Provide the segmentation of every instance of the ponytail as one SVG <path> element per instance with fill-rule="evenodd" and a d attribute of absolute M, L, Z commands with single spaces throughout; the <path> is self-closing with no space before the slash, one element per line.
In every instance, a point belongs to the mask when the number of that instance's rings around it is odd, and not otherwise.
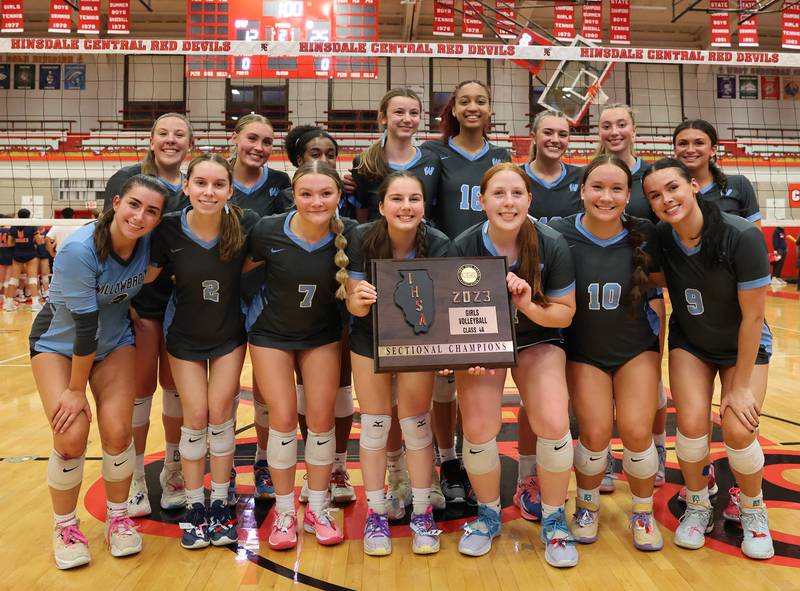
<path fill-rule="evenodd" d="M 631 320 L 636 317 L 636 312 L 643 300 L 648 289 L 649 279 L 647 271 L 649 263 L 649 257 L 643 248 L 645 235 L 640 231 L 640 222 L 635 218 L 624 214 L 621 219 L 624 228 L 628 231 L 628 243 L 632 250 L 632 287 L 626 303 L 628 310 L 628 316 Z"/>
<path fill-rule="evenodd" d="M 349 259 L 345 253 L 347 241 L 343 234 L 344 228 L 344 224 L 341 218 L 336 214 L 330 221 L 330 231 L 335 234 L 334 243 L 336 247 L 336 252 L 334 261 L 338 269 L 335 276 L 339 286 L 335 295 L 338 300 L 346 300 L 347 296 L 346 285 L 349 275 L 347 269 L 349 263 Z"/>
<path fill-rule="evenodd" d="M 245 234 L 241 222 L 243 211 L 240 207 L 229 202 L 225 205 L 225 209 L 222 215 L 219 238 L 219 254 L 221 262 L 229 262 L 235 259 L 245 245 Z"/>
<path fill-rule="evenodd" d="M 517 237 L 518 266 L 516 274 L 530 284 L 532 289 L 532 301 L 542 306 L 549 306 L 549 300 L 543 291 L 541 275 L 538 233 L 535 227 L 535 222 L 529 218 L 521 227 Z"/>

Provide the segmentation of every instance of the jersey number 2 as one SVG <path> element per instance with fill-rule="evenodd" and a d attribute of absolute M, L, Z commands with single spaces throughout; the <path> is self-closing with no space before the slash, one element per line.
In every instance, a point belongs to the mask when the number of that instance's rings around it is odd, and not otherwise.
<path fill-rule="evenodd" d="M 203 291 L 203 299 L 217 303 L 219 302 L 219 282 L 215 280 L 204 280 L 201 284 Z"/>
<path fill-rule="evenodd" d="M 605 283 L 602 287 L 602 303 L 600 299 L 600 293 L 601 291 L 599 283 L 592 283 L 588 285 L 589 301 L 589 310 L 601 310 L 601 303 L 604 310 L 614 310 L 619 306 L 622 286 L 618 283 Z"/>
<path fill-rule="evenodd" d="M 701 292 L 698 289 L 688 288 L 685 291 L 685 297 L 687 305 L 687 310 L 691 315 L 698 316 L 703 314 L 704 310 L 704 306 Z"/>
<path fill-rule="evenodd" d="M 300 308 L 311 308 L 313 300 L 317 286 L 313 284 L 298 284 L 298 292 L 304 296 L 300 303 Z"/>

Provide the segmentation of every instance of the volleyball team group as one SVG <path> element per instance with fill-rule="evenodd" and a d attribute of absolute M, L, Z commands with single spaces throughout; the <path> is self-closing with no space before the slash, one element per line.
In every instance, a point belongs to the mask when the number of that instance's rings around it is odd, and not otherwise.
<path fill-rule="evenodd" d="M 232 157 L 202 153 L 181 169 L 193 145 L 191 123 L 180 114 L 166 114 L 155 120 L 145 161 L 120 170 L 108 181 L 105 213 L 58 245 L 48 300 L 33 322 L 30 340 L 33 374 L 54 439 L 46 476 L 53 503 L 55 562 L 63 570 L 90 562 L 90 551 L 76 514 L 90 422 L 98 420 L 107 506 L 105 539 L 114 557 L 140 553 L 143 543 L 132 518 L 151 513 L 143 460 L 153 394 L 161 384 L 166 452 L 160 477 L 162 509 L 183 511 L 181 545 L 189 550 L 236 543 L 235 431 L 240 378 L 247 349 L 252 359 L 256 454 L 253 467 L 256 500 L 271 499 L 269 548 L 293 549 L 304 530 L 324 546 L 342 542 L 345 536 L 330 507 L 356 499 L 345 468 L 356 391 L 360 414 L 359 461 L 368 508 L 363 533 L 363 552 L 376 557 L 392 553 L 391 521 L 409 514 L 413 553 L 437 553 L 441 536 L 433 512 L 451 503 L 477 505 L 477 517 L 466 524 L 457 549 L 466 556 L 485 556 L 502 530 L 498 445 L 503 391 L 509 370 L 519 391 L 519 474 L 514 500 L 524 518 L 538 523 L 545 561 L 556 568 L 576 566 L 579 546 L 597 541 L 603 490 L 613 490 L 609 445 L 615 423 L 623 444 L 622 466 L 632 494 L 630 525 L 633 546 L 642 551 L 661 550 L 664 540 L 652 512 L 654 487 L 664 484 L 666 394 L 660 382 L 662 353 L 668 350 L 670 391 L 677 411 L 676 451 L 686 487 L 679 494 L 687 507 L 673 538 L 680 547 L 699 549 L 714 525 L 711 498 L 718 491 L 708 453 L 715 376 L 721 380 L 721 425 L 729 466 L 737 483 L 724 516 L 742 524 L 742 553 L 756 559 L 770 559 L 774 551 L 761 489 L 764 456 L 757 437 L 772 339 L 764 318 L 770 271 L 754 187 L 742 175 L 725 175 L 716 164 L 718 140 L 715 128 L 704 120 L 686 120 L 673 131 L 674 156 L 649 164 L 636 157 L 634 112 L 623 104 L 606 105 L 600 113 L 597 155 L 584 169 L 563 162 L 571 129 L 563 114 L 544 111 L 534 118 L 529 162 L 521 166 L 486 139 L 492 113 L 491 90 L 479 81 L 458 83 L 442 115 L 442 138 L 415 145 L 423 110 L 420 98 L 408 88 L 388 91 L 377 109 L 383 137 L 358 156 L 343 180 L 336 171 L 338 144 L 328 132 L 308 125 L 292 128 L 284 143 L 294 176 L 267 167 L 275 134 L 268 120 L 254 113 L 240 119 L 231 137 Z M 510 370 L 478 367 L 458 371 L 374 373 L 371 309 L 379 297 L 370 275 L 374 259 L 503 255 L 508 262 L 507 289 L 513 309 L 519 364 Z M 300 497 L 307 507 L 298 515 L 295 490 L 299 422 L 303 437 L 306 474 Z M 573 467 L 578 484 L 573 515 L 564 506 Z M 667 343 L 663 288 L 668 289 L 672 306 Z M 576 446 L 570 432 L 570 408 L 580 429 Z M 210 457 L 210 500 L 204 488 L 207 453 Z M 456 426 L 462 433 L 461 461 L 455 451 Z M 95 399 L 94 413 L 86 395 L 88 384 Z"/>

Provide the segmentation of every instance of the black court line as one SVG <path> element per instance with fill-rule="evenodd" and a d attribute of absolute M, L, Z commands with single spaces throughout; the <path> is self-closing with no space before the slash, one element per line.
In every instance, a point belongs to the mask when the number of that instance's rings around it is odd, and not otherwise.
<path fill-rule="evenodd" d="M 300 573 L 272 561 L 258 554 L 235 545 L 230 545 L 226 548 L 237 554 L 243 551 L 248 561 L 260 567 L 270 571 L 295 582 L 300 583 L 325 591 L 356 591 L 350 588 L 341 586 Z"/>

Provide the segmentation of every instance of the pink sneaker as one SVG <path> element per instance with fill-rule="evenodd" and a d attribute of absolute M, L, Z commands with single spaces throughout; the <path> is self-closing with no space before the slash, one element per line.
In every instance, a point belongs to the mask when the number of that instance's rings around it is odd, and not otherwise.
<path fill-rule="evenodd" d="M 740 514 L 739 510 L 740 500 L 740 489 L 736 487 L 729 488 L 729 503 L 723 511 L 723 516 L 725 520 L 733 522 L 740 523 Z"/>
<path fill-rule="evenodd" d="M 718 494 L 718 486 L 715 479 L 715 471 L 713 463 L 708 465 L 708 482 L 707 486 L 709 495 L 710 498 Z M 683 486 L 680 490 L 678 496 L 679 502 L 686 503 L 687 486 Z"/>
<path fill-rule="evenodd" d="M 528 476 L 517 484 L 516 492 L 513 498 L 513 502 L 520 510 L 522 517 L 529 521 L 540 521 L 542 515 L 540 490 L 538 482 L 535 476 Z"/>
<path fill-rule="evenodd" d="M 295 548 L 297 541 L 297 517 L 295 511 L 291 511 L 283 513 L 276 513 L 268 541 L 270 548 L 274 550 L 281 550 Z"/>
<path fill-rule="evenodd" d="M 304 513 L 304 528 L 306 532 L 315 534 L 317 541 L 322 545 L 334 545 L 342 542 L 344 538 L 343 533 L 338 527 L 330 512 L 330 509 L 326 508 L 317 515 L 307 506 Z"/>

